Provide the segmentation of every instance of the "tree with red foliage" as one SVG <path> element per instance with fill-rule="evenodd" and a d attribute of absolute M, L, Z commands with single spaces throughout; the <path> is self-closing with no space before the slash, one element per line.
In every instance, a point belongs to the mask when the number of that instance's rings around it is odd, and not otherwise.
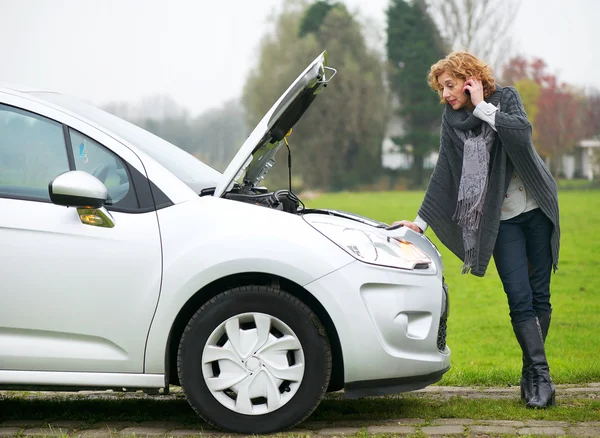
<path fill-rule="evenodd" d="M 557 81 L 555 76 L 546 71 L 547 65 L 541 58 L 534 58 L 529 61 L 520 56 L 517 56 L 508 61 L 504 68 L 502 76 L 505 84 L 512 85 L 518 81 L 524 79 L 529 79 L 534 81 L 543 87 L 548 86 L 552 86 Z"/>
<path fill-rule="evenodd" d="M 518 82 L 527 79 L 534 81 L 541 87 L 537 103 L 539 110 L 534 120 L 531 121 L 537 133 L 537 140 L 536 149 L 551 165 L 551 171 L 556 177 L 560 170 L 563 155 L 569 151 L 586 135 L 582 127 L 582 98 L 572 87 L 565 83 L 559 81 L 555 75 L 548 72 L 546 63 L 542 59 L 536 58 L 529 60 L 517 56 L 508 62 L 503 72 L 504 83 L 508 85 L 518 85 Z"/>

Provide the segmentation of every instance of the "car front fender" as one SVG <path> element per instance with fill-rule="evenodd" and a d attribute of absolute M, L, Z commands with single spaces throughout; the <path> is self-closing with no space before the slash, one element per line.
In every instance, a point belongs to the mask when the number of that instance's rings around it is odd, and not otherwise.
<path fill-rule="evenodd" d="M 209 285 L 221 279 L 243 273 L 258 273 L 281 277 L 304 286 L 356 260 L 330 241 L 296 215 L 222 199 L 207 197 L 195 202 L 179 204 L 159 211 L 159 220 L 163 245 L 163 274 L 160 298 L 148 337 L 145 362 L 145 373 L 165 373 L 165 355 L 170 331 L 179 313 L 189 300 Z"/>

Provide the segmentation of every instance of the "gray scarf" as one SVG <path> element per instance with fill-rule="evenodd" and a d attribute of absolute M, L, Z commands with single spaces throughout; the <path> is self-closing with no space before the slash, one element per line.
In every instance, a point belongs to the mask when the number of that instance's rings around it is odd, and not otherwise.
<path fill-rule="evenodd" d="M 486 193 L 487 192 L 490 152 L 496 137 L 495 132 L 487 123 L 482 123 L 481 134 L 475 135 L 472 130 L 464 131 L 454 128 L 455 133 L 463 142 L 463 166 L 458 191 L 457 206 L 453 218 L 461 228 L 465 253 L 462 269 L 463 274 L 469 273 L 476 260 L 476 234 L 481 222 Z"/>

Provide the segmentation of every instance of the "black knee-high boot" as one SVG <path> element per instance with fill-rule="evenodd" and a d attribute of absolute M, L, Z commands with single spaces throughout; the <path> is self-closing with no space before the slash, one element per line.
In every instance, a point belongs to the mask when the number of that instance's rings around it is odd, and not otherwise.
<path fill-rule="evenodd" d="M 521 391 L 521 400 L 528 402 L 532 397 L 532 375 L 530 369 L 530 365 L 526 358 L 523 354 L 523 363 L 521 379 L 520 383 Z M 548 334 L 551 317 L 551 311 L 538 315 L 538 318 L 542 333 L 544 344 Z"/>
<path fill-rule="evenodd" d="M 555 404 L 555 388 L 550 377 L 549 368 L 545 354 L 542 330 L 537 317 L 516 323 L 513 322 L 513 329 L 528 364 L 530 364 L 530 370 L 532 378 L 531 398 L 527 400 L 527 407 L 534 408 L 544 408 Z"/>

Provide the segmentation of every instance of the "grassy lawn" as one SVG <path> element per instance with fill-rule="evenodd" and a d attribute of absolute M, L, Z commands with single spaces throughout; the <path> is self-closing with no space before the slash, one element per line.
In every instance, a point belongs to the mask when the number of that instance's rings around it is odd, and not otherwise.
<path fill-rule="evenodd" d="M 592 190 L 600 188 L 600 183 L 598 180 L 590 181 L 586 179 L 574 179 L 570 180 L 564 179 L 560 179 L 557 181 L 559 189 L 571 190 L 575 189 L 576 190 L 585 190 L 592 189 Z"/>
<path fill-rule="evenodd" d="M 561 248 L 559 270 L 552 276 L 551 293 L 554 312 L 547 342 L 547 351 L 553 379 L 557 383 L 582 383 L 600 380 L 600 247 L 597 242 L 600 237 L 600 191 L 584 191 L 564 190 L 559 193 L 561 213 Z M 441 381 L 441 385 L 518 385 L 521 363 L 520 349 L 514 336 L 510 322 L 506 297 L 492 261 L 484 278 L 460 275 L 460 261 L 439 243 L 432 231 L 428 229 L 427 234 L 438 246 L 444 258 L 446 280 L 449 285 L 451 305 L 448 335 L 448 344 L 452 351 L 452 368 Z M 424 192 L 328 193 L 305 203 L 310 207 L 333 208 L 357 213 L 389 223 L 402 219 L 414 220 Z"/>

